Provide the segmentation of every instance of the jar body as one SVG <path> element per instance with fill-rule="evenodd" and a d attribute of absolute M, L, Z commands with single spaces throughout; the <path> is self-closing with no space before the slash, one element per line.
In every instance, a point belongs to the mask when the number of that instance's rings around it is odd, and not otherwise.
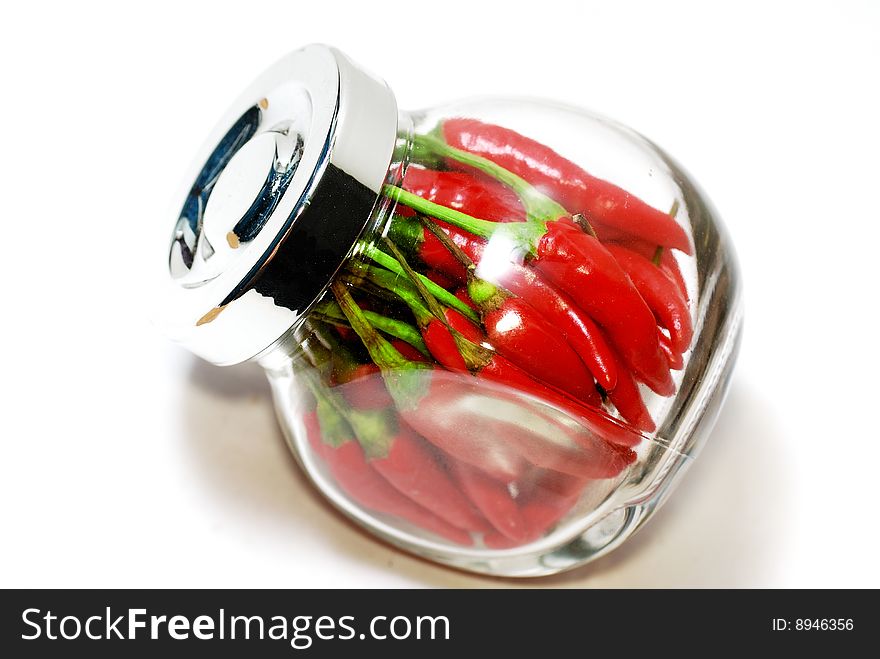
<path fill-rule="evenodd" d="M 724 394 L 737 349 L 741 318 L 738 274 L 732 249 L 710 203 L 686 173 L 660 149 L 629 129 L 581 110 L 532 102 L 501 100 L 462 103 L 400 116 L 397 148 L 386 182 L 363 232 L 333 282 L 283 342 L 260 359 L 271 381 L 279 417 L 292 450 L 315 485 L 344 513 L 385 540 L 430 559 L 471 571 L 508 576 L 538 576 L 568 569 L 605 553 L 630 536 L 663 500 L 709 433 Z M 638 319 L 612 317 L 634 313 L 612 290 L 615 283 L 652 296 L 651 282 L 637 281 L 644 263 L 653 264 L 677 298 L 671 309 L 651 308 L 669 382 L 660 382 L 650 367 L 639 373 L 636 355 L 647 350 L 632 333 Z M 584 214 L 564 229 L 578 235 L 559 239 L 590 244 L 563 259 L 549 250 L 546 232 L 559 231 L 554 203 L 570 214 Z M 678 234 L 634 215 L 639 226 L 627 231 L 627 209 L 641 204 L 669 211 L 687 242 L 672 246 Z M 565 187 L 596 191 L 593 206 L 576 208 Z M 492 167 L 480 169 L 487 161 L 532 179 L 528 190 Z M 626 274 L 623 280 L 593 271 L 607 260 Z M 493 132 L 496 125 L 517 132 L 524 140 Z M 435 234 L 437 230 L 450 237 L 467 259 Z M 529 140 L 566 158 L 557 162 Z M 471 226 L 468 221 L 445 208 L 485 222 Z M 581 278 L 597 290 L 578 290 Z M 476 238 L 464 226 L 486 232 Z M 583 170 L 566 170 L 568 160 Z"/>

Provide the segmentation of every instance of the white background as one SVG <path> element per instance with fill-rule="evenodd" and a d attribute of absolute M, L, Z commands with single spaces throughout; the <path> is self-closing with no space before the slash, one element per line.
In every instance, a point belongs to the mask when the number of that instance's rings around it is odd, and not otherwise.
<path fill-rule="evenodd" d="M 3 230 L 0 395 L 0 586 L 879 586 L 877 484 L 878 262 L 880 258 L 880 3 L 710 3 L 406 2 L 241 2 L 233 3 L 13 3 L 0 22 L 0 119 L 0 220 Z M 262 376 L 257 367 L 212 368 L 163 340 L 146 321 L 147 277 L 172 226 L 171 202 L 187 163 L 213 122 L 254 75 L 292 48 L 314 41 L 332 43 L 389 81 L 404 109 L 479 93 L 530 94 L 580 104 L 616 118 L 659 142 L 695 174 L 723 214 L 737 244 L 746 286 L 746 333 L 731 392 L 713 437 L 669 504 L 620 551 L 566 575 L 529 583 L 469 576 L 423 562 L 378 543 L 348 523 L 311 490 L 282 443 Z"/>

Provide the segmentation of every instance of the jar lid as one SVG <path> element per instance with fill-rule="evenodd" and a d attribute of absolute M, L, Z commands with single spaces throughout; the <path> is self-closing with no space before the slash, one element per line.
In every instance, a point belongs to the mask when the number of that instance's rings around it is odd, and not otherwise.
<path fill-rule="evenodd" d="M 335 48 L 313 44 L 289 54 L 263 73 L 237 100 L 214 129 L 188 172 L 168 253 L 158 321 L 168 335 L 202 357 L 219 365 L 235 364 L 259 356 L 281 340 L 327 286 L 344 261 L 369 218 L 389 168 L 397 134 L 397 105 L 389 86 L 364 72 Z"/>

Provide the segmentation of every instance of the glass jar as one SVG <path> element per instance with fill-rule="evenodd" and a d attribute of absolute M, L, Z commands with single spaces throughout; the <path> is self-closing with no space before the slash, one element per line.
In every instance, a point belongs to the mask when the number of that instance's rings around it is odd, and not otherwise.
<path fill-rule="evenodd" d="M 612 121 L 565 105 L 506 99 L 467 101 L 419 112 L 399 112 L 392 92 L 333 48 L 317 45 L 294 52 L 269 69 L 234 104 L 199 154 L 187 181 L 166 263 L 161 321 L 169 336 L 219 366 L 255 360 L 265 367 L 288 444 L 312 481 L 335 506 L 377 536 L 413 553 L 466 570 L 505 576 L 544 575 L 571 568 L 611 550 L 635 532 L 665 498 L 707 438 L 724 395 L 741 334 L 740 286 L 732 247 L 709 201 L 680 166 L 646 138 Z"/>

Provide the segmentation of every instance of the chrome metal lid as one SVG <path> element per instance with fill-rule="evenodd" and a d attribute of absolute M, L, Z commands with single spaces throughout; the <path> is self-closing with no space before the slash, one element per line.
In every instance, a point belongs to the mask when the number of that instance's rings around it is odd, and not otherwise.
<path fill-rule="evenodd" d="M 282 338 L 323 290 L 344 261 L 369 217 L 389 168 L 397 132 L 397 108 L 393 93 L 384 83 L 367 74 L 336 49 L 321 45 L 312 45 L 289 54 L 261 75 L 238 99 L 214 129 L 188 173 L 168 254 L 157 321 L 169 336 L 203 358 L 221 365 L 238 363 L 262 355 Z"/>

